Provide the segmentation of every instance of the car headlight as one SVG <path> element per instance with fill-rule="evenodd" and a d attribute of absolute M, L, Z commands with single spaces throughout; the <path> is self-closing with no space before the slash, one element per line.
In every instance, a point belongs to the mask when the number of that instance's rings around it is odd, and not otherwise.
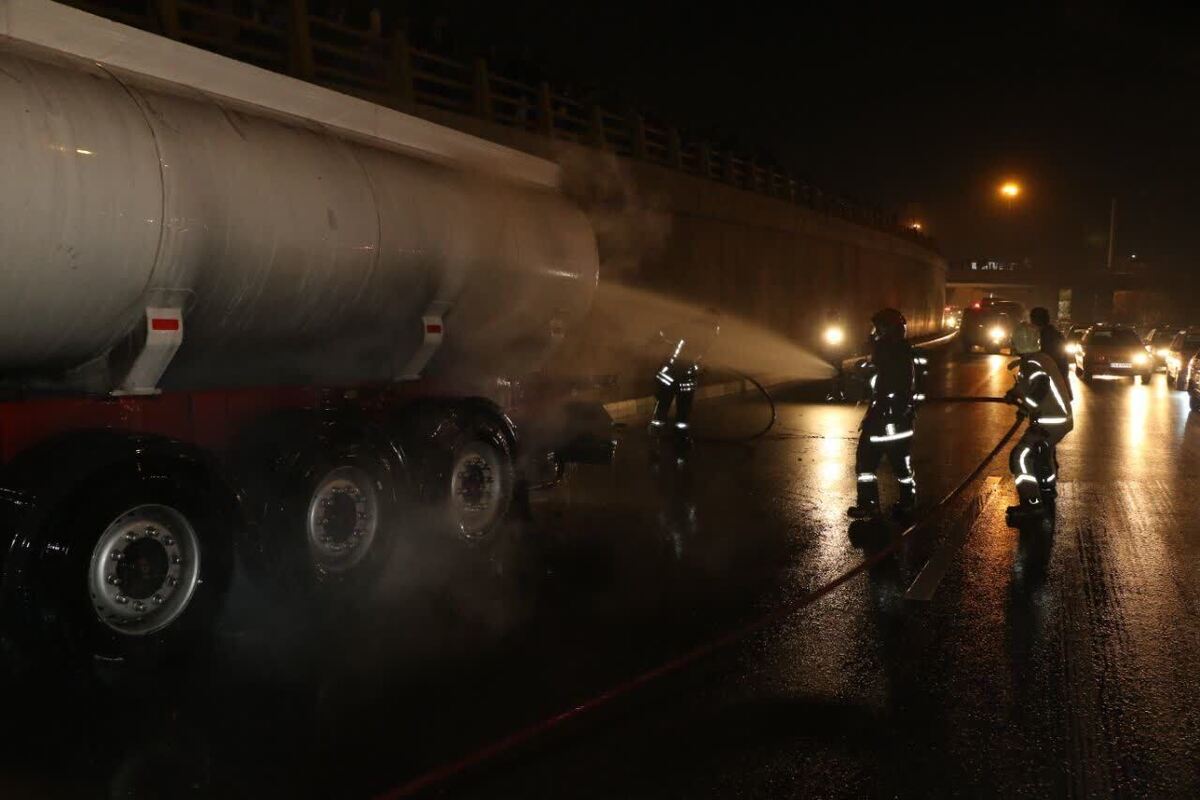
<path fill-rule="evenodd" d="M 1002 326 L 994 326 L 989 331 L 990 338 L 995 342 L 1000 342 L 1007 336 L 1007 332 Z"/>
<path fill-rule="evenodd" d="M 1074 355 L 1080 352 L 1081 349 L 1079 343 L 1075 342 L 1071 342 L 1066 345 L 1066 353 L 1069 355 Z"/>
<path fill-rule="evenodd" d="M 1132 362 L 1136 365 L 1141 366 L 1145 365 L 1148 361 L 1148 355 L 1143 352 L 1139 352 L 1134 354 L 1132 358 Z"/>
<path fill-rule="evenodd" d="M 1163 358 L 1167 358 L 1170 352 L 1168 348 L 1160 348 L 1157 352 L 1157 356 Z"/>
<path fill-rule="evenodd" d="M 845 333 L 843 328 L 837 325 L 833 325 L 826 328 L 823 335 L 824 342 L 831 346 L 837 346 L 842 344 L 845 339 Z"/>

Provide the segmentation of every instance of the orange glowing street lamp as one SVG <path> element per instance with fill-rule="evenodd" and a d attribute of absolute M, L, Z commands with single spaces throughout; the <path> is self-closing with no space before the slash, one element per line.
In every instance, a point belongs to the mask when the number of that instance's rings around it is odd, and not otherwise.
<path fill-rule="evenodd" d="M 1009 204 L 1021 194 L 1022 188 L 1018 182 L 1010 180 L 1001 184 L 999 188 L 999 194 L 1006 199 Z"/>
<path fill-rule="evenodd" d="M 914 220 L 909 224 L 909 228 L 915 231 L 919 232 L 923 230 L 923 225 L 920 221 Z"/>

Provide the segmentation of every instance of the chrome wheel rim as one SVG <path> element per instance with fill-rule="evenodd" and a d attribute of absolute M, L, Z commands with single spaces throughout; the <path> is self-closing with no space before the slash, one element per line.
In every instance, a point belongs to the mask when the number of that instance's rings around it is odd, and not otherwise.
<path fill-rule="evenodd" d="M 504 491 L 499 469 L 500 457 L 495 448 L 480 442 L 474 442 L 464 448 L 456 460 L 451 473 L 450 508 L 453 519 L 462 535 L 471 539 L 478 538 L 486 534 L 499 515 Z"/>
<path fill-rule="evenodd" d="M 101 534 L 93 550 L 88 575 L 88 587 L 94 610 L 102 623 L 126 635 L 146 635 L 167 627 L 186 610 L 200 581 L 200 545 L 194 528 L 181 512 L 169 506 L 157 504 L 145 504 L 130 509 L 113 520 Z"/>
<path fill-rule="evenodd" d="M 314 490 L 308 509 L 306 526 L 309 550 L 315 566 L 320 570 L 339 573 L 352 569 L 364 559 L 376 538 L 380 522 L 379 492 L 371 476 L 357 467 L 343 466 L 334 469 L 325 475 Z"/>

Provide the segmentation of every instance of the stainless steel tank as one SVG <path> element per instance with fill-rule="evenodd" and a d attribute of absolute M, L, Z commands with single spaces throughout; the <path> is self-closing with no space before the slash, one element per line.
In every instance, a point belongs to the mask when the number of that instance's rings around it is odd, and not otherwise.
<path fill-rule="evenodd" d="M 424 339 L 423 313 L 444 308 L 444 342 L 427 367 L 428 374 L 509 375 L 535 366 L 559 330 L 585 315 L 598 279 L 595 237 L 584 215 L 556 191 L 344 135 L 328 125 L 228 102 L 187 86 L 135 76 L 65 54 L 0 37 L 0 375 L 63 375 L 104 358 L 140 328 L 147 304 L 176 303 L 184 309 L 184 341 L 162 381 L 166 387 L 202 388 L 253 383 L 350 383 L 397 379 Z"/>

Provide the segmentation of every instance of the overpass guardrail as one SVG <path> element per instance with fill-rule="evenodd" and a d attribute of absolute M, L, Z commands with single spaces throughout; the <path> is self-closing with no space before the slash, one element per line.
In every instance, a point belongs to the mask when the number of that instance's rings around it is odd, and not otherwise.
<path fill-rule="evenodd" d="M 685 139 L 677 128 L 650 119 L 637 111 L 616 112 L 558 91 L 547 82 L 529 83 L 493 72 L 482 57 L 467 62 L 413 46 L 402 28 L 385 35 L 378 12 L 371 14 L 368 26 L 359 28 L 320 10 L 338 4 L 305 0 L 65 0 L 68 5 L 248 63 L 314 83 L 419 116 L 423 108 L 453 112 L 646 161 L 794 203 L 827 215 L 887 232 L 932 247 L 929 237 L 903 224 L 896 213 L 868 203 L 828 193 L 777 168 L 699 140 Z"/>

